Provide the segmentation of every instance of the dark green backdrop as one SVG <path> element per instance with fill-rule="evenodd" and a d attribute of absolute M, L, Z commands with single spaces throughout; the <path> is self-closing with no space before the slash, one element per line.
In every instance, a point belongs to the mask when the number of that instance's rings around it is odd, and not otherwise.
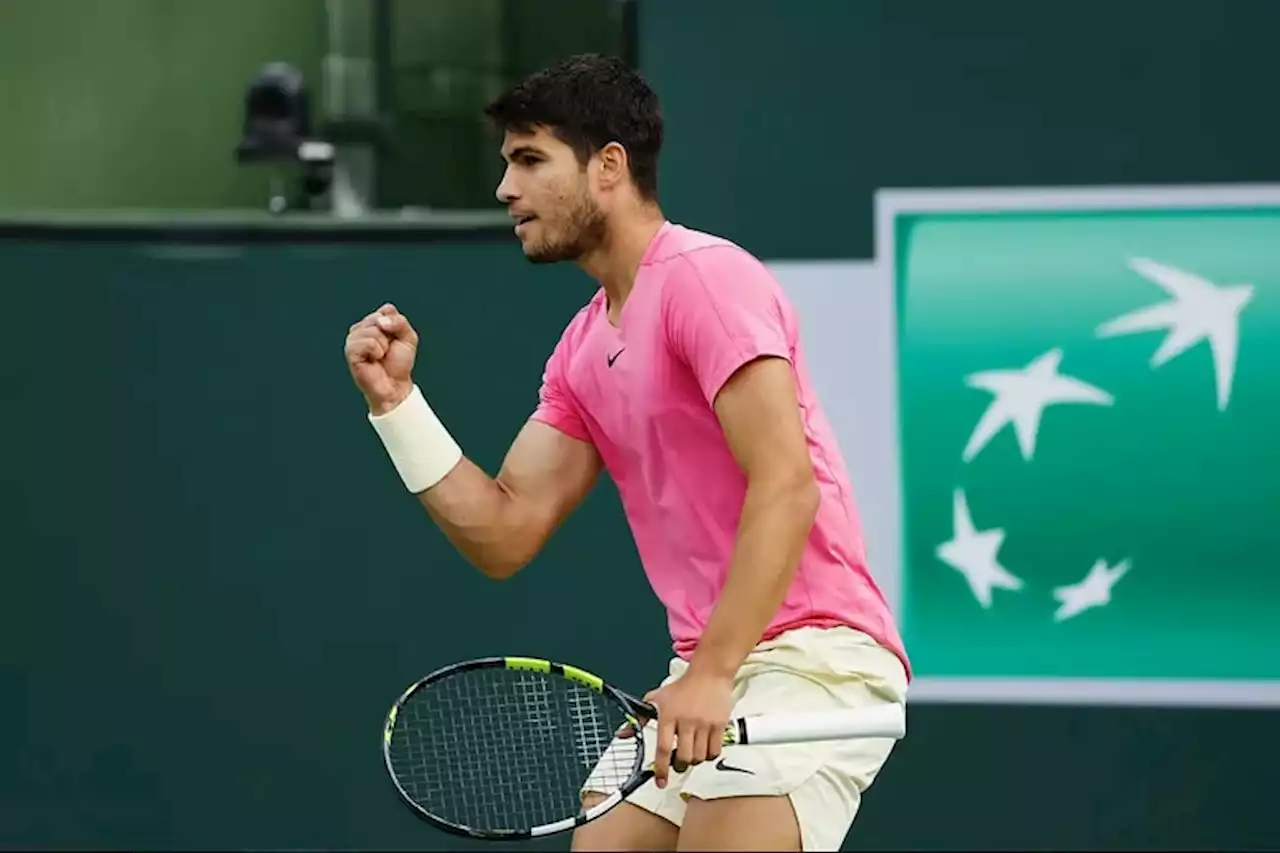
<path fill-rule="evenodd" d="M 1268 0 L 1079 0 L 1072 2 L 901 0 L 700 0 L 686 3 L 641 0 L 638 35 L 642 65 L 660 91 L 670 128 L 662 175 L 664 198 L 675 215 L 713 227 L 768 257 L 870 257 L 872 253 L 872 192 L 879 187 L 988 186 L 1169 183 L 1274 180 L 1280 176 L 1280 110 L 1274 109 L 1280 5 Z"/>
<path fill-rule="evenodd" d="M 0 244 L 5 443 L 0 665 L 0 847 L 449 849 L 456 843 L 418 824 L 394 799 L 382 774 L 376 739 L 386 704 L 409 679 L 458 656 L 514 651 L 572 658 L 641 690 L 661 674 L 667 651 L 662 615 L 646 591 L 611 488 L 603 484 L 533 566 L 506 585 L 487 582 L 455 556 L 398 484 L 343 370 L 341 347 L 347 324 L 385 299 L 397 300 L 423 331 L 422 381 L 470 453 L 491 471 L 534 401 L 541 363 L 566 319 L 591 290 L 576 271 L 528 267 L 505 238 L 307 241 L 299 234 L 274 240 L 126 239 L 96 231 L 96 238 L 14 236 Z M 642 63 L 662 92 L 671 129 L 662 185 L 673 217 L 736 238 L 766 258 L 870 256 L 871 190 L 878 187 L 1280 179 L 1274 102 L 1276 5 L 1242 0 L 1211 5 L 1088 2 L 1061 9 L 992 0 L 961 5 L 828 0 L 781 4 L 647 2 L 641 10 Z M 921 706 L 912 711 L 911 732 L 867 798 L 849 849 L 1280 848 L 1280 826 L 1270 805 L 1280 750 L 1275 712 Z M 624 601 L 641 624 L 628 661 L 605 646 Z"/>

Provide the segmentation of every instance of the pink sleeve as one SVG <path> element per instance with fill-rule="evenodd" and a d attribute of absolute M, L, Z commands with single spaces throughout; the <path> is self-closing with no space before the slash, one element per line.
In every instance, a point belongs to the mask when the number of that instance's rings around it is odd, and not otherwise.
<path fill-rule="evenodd" d="M 784 320 L 780 287 L 764 265 L 745 251 L 732 245 L 698 250 L 679 261 L 682 265 L 665 283 L 663 313 L 669 344 L 691 369 L 708 404 L 712 404 L 725 382 L 742 366 L 761 356 L 776 356 L 792 360 L 792 350 Z"/>
<path fill-rule="evenodd" d="M 581 416 L 576 400 L 568 387 L 565 369 L 569 356 L 568 328 L 545 363 L 539 395 L 539 402 L 530 419 L 543 422 L 576 439 L 590 443 L 591 437 Z"/>

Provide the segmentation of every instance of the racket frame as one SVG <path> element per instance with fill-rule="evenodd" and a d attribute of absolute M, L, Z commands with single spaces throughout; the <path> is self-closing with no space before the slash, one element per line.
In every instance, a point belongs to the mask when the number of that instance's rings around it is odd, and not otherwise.
<path fill-rule="evenodd" d="M 387 714 L 383 729 L 382 748 L 384 764 L 400 798 L 416 815 L 442 830 L 458 836 L 490 840 L 518 840 L 545 836 L 571 830 L 597 818 L 617 805 L 652 777 L 652 769 L 644 767 L 643 720 L 656 718 L 658 710 L 643 701 L 609 684 L 599 677 L 578 667 L 540 658 L 513 656 L 492 656 L 454 663 L 440 668 L 415 681 L 396 700 Z M 625 783 L 601 802 L 575 816 L 537 827 L 505 830 L 484 830 L 447 820 L 431 813 L 413 800 L 401 783 L 393 769 L 390 749 L 399 712 L 414 695 L 432 684 L 468 671 L 483 669 L 501 669 L 532 672 L 561 677 L 604 695 L 618 705 L 633 728 L 638 747 L 634 764 Z"/>

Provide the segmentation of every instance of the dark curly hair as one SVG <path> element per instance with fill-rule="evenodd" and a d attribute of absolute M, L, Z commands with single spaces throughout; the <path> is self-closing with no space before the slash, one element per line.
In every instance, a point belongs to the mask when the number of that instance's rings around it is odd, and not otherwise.
<path fill-rule="evenodd" d="M 654 201 L 657 193 L 657 167 L 664 129 L 657 96 L 643 78 L 619 58 L 588 53 L 567 57 L 527 77 L 488 105 L 484 112 L 500 132 L 526 133 L 541 125 L 574 150 L 582 165 L 609 142 L 617 142 L 627 151 L 633 183 L 642 197 Z"/>

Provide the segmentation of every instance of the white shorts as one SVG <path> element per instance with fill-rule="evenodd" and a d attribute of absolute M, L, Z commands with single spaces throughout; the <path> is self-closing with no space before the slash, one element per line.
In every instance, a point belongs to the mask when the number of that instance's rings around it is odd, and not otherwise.
<path fill-rule="evenodd" d="M 724 747 L 720 756 L 735 769 L 717 769 L 716 763 L 706 762 L 681 773 L 671 772 L 665 790 L 650 780 L 629 797 L 628 801 L 681 826 L 689 797 L 707 800 L 735 796 L 788 796 L 797 817 L 804 851 L 839 851 L 858 811 L 862 793 L 870 786 L 896 743 L 893 739 L 856 739 L 847 741 L 773 745 L 744 745 Z M 905 704 L 908 677 L 899 658 L 863 633 L 849 628 L 805 628 L 794 629 L 757 646 L 747 657 L 734 680 L 734 717 L 782 712 L 867 707 L 885 703 Z M 656 723 L 650 722 L 645 731 L 646 763 L 654 759 L 657 737 Z M 682 675 L 688 665 L 683 659 L 672 659 L 664 686 Z M 612 766 L 608 751 L 599 764 Z"/>

